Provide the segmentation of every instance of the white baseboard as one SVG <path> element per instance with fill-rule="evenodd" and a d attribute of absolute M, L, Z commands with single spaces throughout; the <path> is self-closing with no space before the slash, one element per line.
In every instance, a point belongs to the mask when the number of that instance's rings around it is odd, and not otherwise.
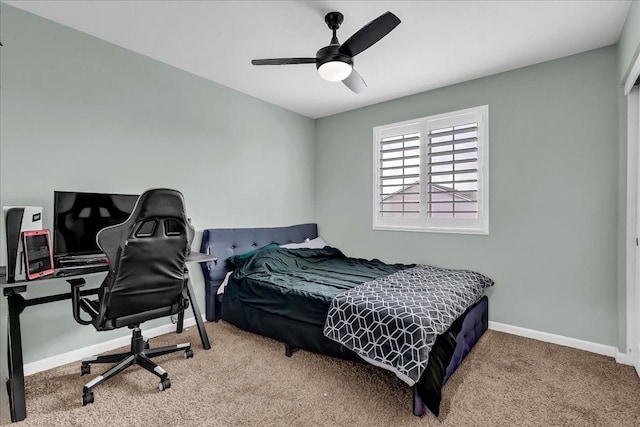
<path fill-rule="evenodd" d="M 29 363 L 24 365 L 24 375 L 26 376 L 50 369 L 76 361 L 78 361 L 83 358 L 99 354 L 121 347 L 129 345 L 131 341 L 131 335 L 127 335 L 121 337 L 64 353 Z M 145 338 L 150 338 L 169 333 L 175 331 L 176 325 L 172 323 L 147 330 L 143 330 L 143 334 Z M 195 325 L 195 317 L 184 318 L 183 328 L 189 327 Z"/>
<path fill-rule="evenodd" d="M 618 363 L 627 364 L 633 364 L 632 358 L 625 353 L 620 353 L 616 347 L 582 340 L 554 334 L 539 331 L 510 325 L 497 322 L 489 321 L 489 329 L 533 339 L 591 352 L 615 358 Z"/>

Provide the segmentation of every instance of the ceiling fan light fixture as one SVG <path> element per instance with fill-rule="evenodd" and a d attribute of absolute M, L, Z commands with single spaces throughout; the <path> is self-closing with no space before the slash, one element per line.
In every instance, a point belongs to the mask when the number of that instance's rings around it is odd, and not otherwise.
<path fill-rule="evenodd" d="M 318 66 L 318 72 L 322 78 L 328 81 L 334 82 L 341 81 L 347 78 L 351 74 L 352 70 L 352 65 L 348 63 L 337 60 L 326 62 Z"/>

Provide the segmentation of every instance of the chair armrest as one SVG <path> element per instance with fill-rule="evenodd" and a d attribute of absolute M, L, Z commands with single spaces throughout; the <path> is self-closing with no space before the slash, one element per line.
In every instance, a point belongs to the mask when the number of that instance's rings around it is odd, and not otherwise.
<path fill-rule="evenodd" d="M 79 323 L 83 325 L 88 325 L 92 323 L 91 321 L 87 321 L 82 319 L 80 315 L 81 295 L 80 288 L 86 285 L 86 281 L 80 277 L 76 279 L 68 279 L 67 282 L 71 285 L 72 303 L 72 310 L 74 319 Z"/>

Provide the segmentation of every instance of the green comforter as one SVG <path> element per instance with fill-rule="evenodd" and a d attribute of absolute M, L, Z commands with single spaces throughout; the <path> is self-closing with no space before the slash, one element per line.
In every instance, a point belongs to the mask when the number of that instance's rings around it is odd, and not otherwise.
<path fill-rule="evenodd" d="M 289 249 L 267 247 L 248 257 L 232 257 L 229 261 L 237 267 L 230 279 L 225 292 L 225 296 L 232 296 L 255 308 L 289 318 L 317 325 L 324 325 L 331 300 L 338 294 L 361 284 L 413 266 L 398 264 L 386 264 L 376 259 L 372 260 L 348 258 L 338 249 L 327 247 L 320 249 Z"/>

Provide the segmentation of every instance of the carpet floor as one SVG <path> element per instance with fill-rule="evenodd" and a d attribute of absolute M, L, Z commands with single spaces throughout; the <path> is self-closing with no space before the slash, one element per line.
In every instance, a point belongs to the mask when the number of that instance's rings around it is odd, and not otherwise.
<path fill-rule="evenodd" d="M 133 426 L 156 425 L 179 426 L 600 426 L 640 426 L 640 380 L 632 367 L 616 364 L 612 358 L 493 331 L 486 333 L 444 388 L 441 416 L 437 418 L 429 413 L 420 419 L 411 414 L 411 389 L 387 371 L 368 365 L 339 360 L 303 351 L 295 352 L 292 358 L 285 357 L 283 345 L 273 340 L 252 334 L 222 322 L 205 324 L 213 345 L 210 351 L 203 350 L 194 326 L 181 335 L 169 334 L 151 339 L 151 347 L 189 341 L 194 344 L 195 358 L 185 360 L 180 352 L 154 359 L 169 372 L 172 388 L 159 392 L 157 378 L 138 367 L 131 368 L 94 389 L 95 402 L 83 408 L 80 403 L 82 386 L 104 370 L 94 365 L 91 375 L 79 376 L 79 363 L 74 363 L 26 377 L 28 418 L 17 426 Z"/>

